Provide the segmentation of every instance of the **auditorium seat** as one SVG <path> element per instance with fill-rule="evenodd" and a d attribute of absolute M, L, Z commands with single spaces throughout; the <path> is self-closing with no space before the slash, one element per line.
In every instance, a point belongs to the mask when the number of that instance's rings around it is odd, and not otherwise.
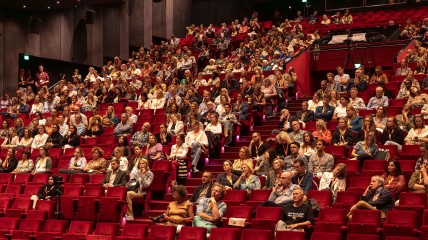
<path fill-rule="evenodd" d="M 222 200 L 223 201 L 227 204 L 227 206 L 237 205 L 244 204 L 247 196 L 247 191 L 245 190 L 228 190 L 224 196 Z"/>
<path fill-rule="evenodd" d="M 127 223 L 127 224 L 123 226 L 123 229 L 121 235 L 116 237 L 115 239 L 118 240 L 142 240 L 144 239 L 148 229 L 148 226 L 145 224 L 137 224 Z"/>
<path fill-rule="evenodd" d="M 256 208 L 256 213 L 255 217 L 251 220 L 251 227 L 255 229 L 263 229 L 274 230 L 276 224 L 280 219 L 282 212 L 282 208 L 278 207 L 266 207 L 260 206 Z"/>
<path fill-rule="evenodd" d="M 68 223 L 66 220 L 45 220 L 43 229 L 35 234 L 36 240 L 54 240 L 58 239 L 61 235 L 63 233 L 65 233 Z"/>
<path fill-rule="evenodd" d="M 30 182 L 32 175 L 29 173 L 18 173 L 20 174 L 15 174 L 15 178 L 13 183 L 16 184 L 28 184 L 26 183 Z"/>
<path fill-rule="evenodd" d="M 272 191 L 273 190 L 252 190 L 250 194 L 250 198 L 244 203 L 247 205 L 254 207 L 254 208 L 258 206 L 265 201 L 267 201 Z"/>
<path fill-rule="evenodd" d="M 367 176 L 382 175 L 386 170 L 387 166 L 387 162 L 384 160 L 367 160 L 369 161 L 364 161 L 364 164 L 361 172 L 363 176 Z M 368 183 L 366 186 L 367 187 Z"/>
<path fill-rule="evenodd" d="M 291 231 L 277 231 L 275 235 L 275 240 L 306 240 L 306 236 L 305 232 Z"/>
<path fill-rule="evenodd" d="M 311 240 L 342 240 L 342 234 L 336 233 L 317 232 L 316 232 L 315 231 L 312 235 Z"/>
<path fill-rule="evenodd" d="M 175 240 L 176 228 L 176 226 L 168 226 L 156 225 L 152 225 L 150 229 L 149 238 L 152 239 L 161 238 L 167 240 Z"/>
<path fill-rule="evenodd" d="M 352 217 L 351 222 L 348 222 L 347 230 L 347 234 L 372 234 L 374 235 L 379 234 L 381 225 L 381 212 L 377 210 L 363 210 L 355 209 L 352 213 Z"/>
<path fill-rule="evenodd" d="M 331 191 L 323 191 L 313 190 L 309 190 L 307 194 L 307 198 L 310 199 L 312 198 L 316 200 L 317 201 L 320 208 L 320 209 L 327 208 L 331 206 L 332 199 L 332 195 Z"/>
<path fill-rule="evenodd" d="M 41 230 L 43 220 L 25 219 L 21 220 L 19 228 L 16 230 L 12 230 L 12 234 L 11 235 L 12 239 L 31 239 L 34 234 L 37 234 L 38 231 Z"/>
<path fill-rule="evenodd" d="M 76 220 L 85 221 L 96 221 L 97 219 L 97 208 L 96 210 L 97 201 L 98 197 L 90 196 L 79 196 L 77 199 Z"/>
<path fill-rule="evenodd" d="M 31 199 L 19 198 L 17 198 L 13 203 L 11 208 L 7 209 L 5 213 L 6 218 L 7 217 L 16 218 L 21 218 L 26 211 L 30 209 L 31 209 L 33 202 Z"/>
<path fill-rule="evenodd" d="M 230 218 L 241 218 L 245 219 L 246 225 L 250 222 L 251 218 L 252 211 L 252 207 L 250 206 L 228 206 L 228 207 L 223 219 L 223 223 L 224 225 L 228 225 L 228 222 Z"/>
<path fill-rule="evenodd" d="M 21 218 L 14 218 L 4 217 L 6 218 L 1 218 L 0 231 L 0 238 L 6 238 L 6 234 L 10 234 L 12 232 L 10 231 L 16 230 L 19 225 L 20 219 Z"/>
<path fill-rule="evenodd" d="M 70 240 L 81 239 L 85 239 L 87 235 L 91 233 L 93 229 L 93 222 L 89 221 L 71 221 L 70 224 L 69 228 L 67 233 L 63 233 L 61 236 L 61 240 Z"/>
<path fill-rule="evenodd" d="M 207 229 L 206 228 L 198 227 L 183 226 L 181 229 L 180 233 L 177 240 L 206 240 Z"/>
<path fill-rule="evenodd" d="M 418 223 L 418 219 L 416 211 L 407 211 L 391 210 L 386 212 L 386 217 L 385 222 L 383 225 L 383 237 L 392 236 L 416 236 L 417 230 L 419 227 L 420 223 Z"/>
<path fill-rule="evenodd" d="M 339 191 L 337 194 L 336 201 L 333 205 L 333 208 L 340 208 L 349 210 L 351 207 L 359 201 L 362 195 L 360 192 L 344 191 Z"/>
<path fill-rule="evenodd" d="M 94 240 L 99 239 L 103 237 L 110 237 L 106 239 L 115 239 L 115 238 L 119 233 L 120 228 L 120 224 L 118 223 L 114 223 L 98 222 L 96 225 L 96 227 L 93 233 L 89 235 L 86 236 L 87 240 L 94 239 Z"/>
<path fill-rule="evenodd" d="M 346 218 L 348 211 L 344 209 L 325 208 L 320 210 L 319 216 L 314 226 L 314 231 L 317 232 L 332 232 L 341 233 L 344 228 L 346 224 Z"/>
<path fill-rule="evenodd" d="M 269 240 L 271 237 L 271 232 L 270 230 L 254 229 L 245 229 L 242 231 L 241 240 Z"/>

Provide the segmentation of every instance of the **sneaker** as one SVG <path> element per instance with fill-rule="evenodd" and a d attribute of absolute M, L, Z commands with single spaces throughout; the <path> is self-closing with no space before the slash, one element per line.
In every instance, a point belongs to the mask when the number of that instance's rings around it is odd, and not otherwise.
<path fill-rule="evenodd" d="M 193 173 L 198 173 L 200 171 L 195 167 L 193 167 L 193 171 L 192 169 Z"/>

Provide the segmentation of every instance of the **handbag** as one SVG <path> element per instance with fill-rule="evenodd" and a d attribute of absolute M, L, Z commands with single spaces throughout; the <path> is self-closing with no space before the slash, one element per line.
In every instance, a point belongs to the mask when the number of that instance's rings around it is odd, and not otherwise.
<path fill-rule="evenodd" d="M 378 149 L 378 151 L 375 156 L 374 159 L 375 160 L 384 160 L 388 161 L 390 157 L 390 154 L 389 149 Z"/>
<path fill-rule="evenodd" d="M 126 185 L 128 191 L 133 191 L 137 193 L 138 193 L 140 187 L 140 183 L 135 179 L 131 179 Z"/>

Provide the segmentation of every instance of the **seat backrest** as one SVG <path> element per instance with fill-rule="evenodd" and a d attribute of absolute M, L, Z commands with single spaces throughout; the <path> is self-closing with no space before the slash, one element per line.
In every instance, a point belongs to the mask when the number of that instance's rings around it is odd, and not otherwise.
<path fill-rule="evenodd" d="M 366 188 L 370 182 L 371 181 L 371 177 L 369 176 L 352 176 L 350 182 L 350 186 L 348 187 L 353 187 Z M 367 160 L 366 162 L 368 162 Z"/>
<path fill-rule="evenodd" d="M 367 161 L 364 161 L 363 170 L 386 170 L 387 162 L 384 160 L 371 160 Z"/>
<path fill-rule="evenodd" d="M 282 208 L 278 207 L 268 207 L 258 206 L 256 210 L 256 217 L 254 218 L 261 219 L 280 219 L 282 212 Z"/>
<path fill-rule="evenodd" d="M 354 209 L 352 212 L 352 218 L 351 222 L 354 223 L 370 223 L 375 224 L 378 226 L 380 226 L 381 222 L 381 212 L 378 210 L 364 210 Z"/>
<path fill-rule="evenodd" d="M 69 182 L 75 184 L 85 184 L 85 183 L 89 182 L 89 175 L 87 174 L 72 174 Z"/>
<path fill-rule="evenodd" d="M 236 240 L 238 236 L 238 229 L 232 228 L 212 228 L 210 232 L 210 240 Z"/>
<path fill-rule="evenodd" d="M 149 236 L 149 238 L 162 238 L 166 240 L 175 240 L 176 226 L 166 226 L 156 225 L 152 225 L 151 228 Z"/>
<path fill-rule="evenodd" d="M 21 193 L 23 189 L 23 185 L 21 184 L 8 184 L 6 188 L 5 193 L 12 194 L 21 194 Z"/>
<path fill-rule="evenodd" d="M 238 201 L 240 203 L 244 203 L 247 195 L 247 191 L 245 190 L 228 190 L 224 196 L 223 200 L 228 201 Z"/>
<path fill-rule="evenodd" d="M 297 240 L 305 240 L 306 238 L 306 236 L 305 232 L 291 231 L 277 231 L 275 236 L 275 240 L 290 240 L 288 239 Z"/>
<path fill-rule="evenodd" d="M 43 232 L 48 232 L 63 233 L 65 232 L 68 224 L 67 220 L 56 220 L 48 219 L 50 220 L 46 220 L 44 224 Z"/>
<path fill-rule="evenodd" d="M 269 240 L 270 238 L 271 232 L 270 230 L 252 229 L 245 229 L 242 231 L 241 240 Z"/>
<path fill-rule="evenodd" d="M 360 198 L 362 194 L 358 192 L 350 192 L 344 191 L 340 191 L 337 193 L 336 202 L 334 203 L 340 203 L 353 204 L 357 203 Z"/>
<path fill-rule="evenodd" d="M 93 227 L 93 222 L 89 221 L 71 221 L 69 228 L 68 233 L 81 234 L 88 234 L 92 231 Z"/>
<path fill-rule="evenodd" d="M 43 185 L 26 185 L 24 190 L 24 194 L 35 195 L 37 194 L 39 190 L 42 186 Z"/>
<path fill-rule="evenodd" d="M 17 184 L 28 183 L 31 179 L 32 175 L 28 173 L 19 173 L 21 174 L 16 174 L 15 177 L 14 183 Z"/>
<path fill-rule="evenodd" d="M 34 232 L 38 232 L 41 228 L 43 220 L 26 219 L 22 219 L 19 228 L 19 230 L 31 231 Z"/>
<path fill-rule="evenodd" d="M 46 184 L 50 175 L 49 174 L 45 174 L 39 173 L 41 174 L 36 174 L 34 175 L 31 183 Z"/>
<path fill-rule="evenodd" d="M 64 192 L 63 196 L 69 196 L 76 197 L 81 196 L 81 195 L 83 191 L 83 186 L 75 186 L 67 185 L 65 186 L 64 187 Z"/>
<path fill-rule="evenodd" d="M 96 235 L 106 235 L 111 236 L 113 237 L 118 235 L 120 227 L 120 224 L 118 223 L 114 223 L 98 222 L 96 226 L 95 230 L 93 234 Z"/>
<path fill-rule="evenodd" d="M 400 193 L 400 198 L 399 205 L 402 206 L 422 206 L 426 207 L 427 205 L 427 194 L 425 193 L 419 193 L 407 192 L 404 192 Z"/>
<path fill-rule="evenodd" d="M 27 210 L 31 209 L 32 205 L 32 201 L 31 199 L 17 198 L 14 202 L 11 209 L 20 209 Z"/>
<path fill-rule="evenodd" d="M 2 225 L 1 223 L 0 225 L 0 229 L 3 230 L 13 230 L 17 229 L 18 225 L 19 225 L 20 219 L 18 218 L 12 218 L 4 217 L 6 218 L 1 218 Z"/>
<path fill-rule="evenodd" d="M 85 187 L 84 196 L 88 196 L 99 197 L 103 196 L 105 192 L 105 189 L 101 186 L 87 186 Z"/>
<path fill-rule="evenodd" d="M 358 234 L 348 234 L 347 236 L 347 240 L 362 240 L 360 239 L 369 240 L 380 240 L 380 237 L 377 235 Z M 388 240 L 388 237 L 387 238 Z"/>
<path fill-rule="evenodd" d="M 14 175 L 10 173 L 1 173 L 0 176 L 0 184 L 6 184 L 12 182 L 13 182 L 13 177 Z"/>
<path fill-rule="evenodd" d="M 197 227 L 183 226 L 181 229 L 178 239 L 179 240 L 204 240 L 206 239 L 207 229 L 205 228 Z"/>
<path fill-rule="evenodd" d="M 2 197 L 4 198 L 0 198 L 0 210 L 2 210 L 5 211 L 3 210 L 9 209 L 12 203 L 12 198 L 10 198 Z"/>
<path fill-rule="evenodd" d="M 389 210 L 386 215 L 385 224 L 401 225 L 406 226 L 411 226 L 416 228 L 418 224 L 417 221 L 417 215 L 416 211 L 407 211 Z"/>
<path fill-rule="evenodd" d="M 121 236 L 136 237 L 140 237 L 138 238 L 143 239 L 146 234 L 148 227 L 146 224 L 137 224 L 127 223 L 123 228 Z"/>
<path fill-rule="evenodd" d="M 325 239 L 332 240 L 342 240 L 342 234 L 336 233 L 317 232 L 314 232 L 311 237 L 311 240 L 327 240 Z"/>
<path fill-rule="evenodd" d="M 324 208 L 325 209 L 321 209 L 319 215 L 319 222 L 331 222 L 345 224 L 346 220 L 346 216 L 348 211 L 344 209 Z"/>
<path fill-rule="evenodd" d="M 317 201 L 320 208 L 330 207 L 332 200 L 332 195 L 331 191 L 323 191 L 313 190 L 309 190 L 306 197 L 310 199 L 313 198 Z"/>
<path fill-rule="evenodd" d="M 252 207 L 250 206 L 229 206 L 226 212 L 225 217 L 228 218 L 234 217 L 235 218 L 244 218 L 248 221 L 249 221 L 251 217 Z"/>
<path fill-rule="evenodd" d="M 248 200 L 253 201 L 264 201 L 268 200 L 269 197 L 272 191 L 270 190 L 252 190 L 251 192 L 250 199 Z"/>
<path fill-rule="evenodd" d="M 102 183 L 105 177 L 105 174 L 91 174 L 90 178 L 89 183 L 93 183 L 100 184 Z"/>
<path fill-rule="evenodd" d="M 124 187 L 109 187 L 107 191 L 107 197 L 116 197 L 120 199 L 120 200 L 124 200 L 126 199 L 127 189 Z"/>
<path fill-rule="evenodd" d="M 171 161 L 164 160 L 160 160 L 158 161 L 154 161 L 151 169 L 154 170 L 156 170 L 165 171 L 165 172 L 169 171 L 169 170 L 171 166 Z"/>

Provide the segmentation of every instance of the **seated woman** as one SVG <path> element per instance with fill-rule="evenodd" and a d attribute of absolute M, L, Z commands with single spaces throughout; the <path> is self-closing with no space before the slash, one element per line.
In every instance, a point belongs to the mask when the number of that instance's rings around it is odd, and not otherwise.
<path fill-rule="evenodd" d="M 259 176 L 267 176 L 269 171 L 271 170 L 271 165 L 276 157 L 277 157 L 275 151 L 272 149 L 267 149 L 263 155 L 258 158 L 254 169 L 254 173 Z"/>
<path fill-rule="evenodd" d="M 52 128 L 52 132 L 50 136 L 48 138 L 46 142 L 45 147 L 50 148 L 57 148 L 62 147 L 65 145 L 65 141 L 64 137 L 60 134 L 59 129 L 60 129 L 58 125 L 57 124 L 53 124 Z"/>
<path fill-rule="evenodd" d="M 252 96 L 248 98 L 248 101 L 249 105 L 252 104 L 253 108 L 256 112 L 255 116 L 254 117 L 254 123 L 257 127 L 258 126 L 262 125 L 263 111 L 266 105 L 266 100 L 262 92 L 261 91 L 260 87 L 256 87 L 255 86 L 254 91 Z"/>
<path fill-rule="evenodd" d="M 361 129 L 363 121 L 363 119 L 362 117 L 358 115 L 357 110 L 351 105 L 353 104 L 348 104 L 347 108 L 346 106 L 346 111 L 347 115 L 346 117 L 348 128 L 355 132 L 357 132 Z"/>
<path fill-rule="evenodd" d="M 22 159 L 18 161 L 17 167 L 12 172 L 13 174 L 24 173 L 29 173 L 33 170 L 34 166 L 33 160 L 31 158 L 30 160 L 31 154 L 32 153 L 28 150 L 24 150 L 22 153 Z"/>
<path fill-rule="evenodd" d="M 420 89 L 414 86 L 412 86 L 410 90 L 410 95 L 408 99 L 407 104 L 411 105 L 414 108 L 420 108 L 424 106 L 424 104 L 427 104 L 428 102 L 428 95 L 424 93 L 422 93 Z"/>
<path fill-rule="evenodd" d="M 348 220 L 352 220 L 352 211 L 355 209 L 381 210 L 381 219 L 385 219 L 386 215 L 386 211 L 387 211 L 393 208 L 393 202 L 390 191 L 384 187 L 384 179 L 380 176 L 376 175 L 371 178 L 370 185 L 366 189 L 363 195 L 358 203 L 352 206 L 348 214 Z"/>
<path fill-rule="evenodd" d="M 9 173 L 16 169 L 18 162 L 15 156 L 15 153 L 13 149 L 8 149 L 7 152 L 5 159 L 0 159 L 0 173 Z"/>
<path fill-rule="evenodd" d="M 188 132 L 186 136 L 185 141 L 187 144 L 191 149 L 191 156 L 192 160 L 193 172 L 200 172 L 197 168 L 198 163 L 200 159 L 201 155 L 204 150 L 208 145 L 208 139 L 205 133 L 205 132 L 200 129 L 200 122 L 197 120 L 195 120 L 191 122 L 191 128 L 192 130 Z"/>
<path fill-rule="evenodd" d="M 258 176 L 253 174 L 253 170 L 248 164 L 244 163 L 241 165 L 242 173 L 239 177 L 234 185 L 233 184 L 234 189 L 242 190 L 246 190 L 248 194 L 249 193 L 253 190 L 257 190 L 261 189 L 261 185 L 260 180 Z"/>
<path fill-rule="evenodd" d="M 38 127 L 38 134 L 34 136 L 33 142 L 32 143 L 31 148 L 34 149 L 45 146 L 47 140 L 49 136 L 49 135 L 45 133 L 45 127 L 40 125 Z"/>
<path fill-rule="evenodd" d="M 234 184 L 235 184 L 238 179 L 238 176 L 233 173 L 232 172 L 232 162 L 229 160 L 225 160 L 223 166 L 224 172 L 220 173 L 217 177 L 216 182 L 223 185 L 226 189 L 227 190 L 232 189 Z"/>
<path fill-rule="evenodd" d="M 173 225 L 177 226 L 177 232 L 180 232 L 182 226 L 184 226 L 187 221 L 192 221 L 194 216 L 193 208 L 193 204 L 187 199 L 187 191 L 185 187 L 181 185 L 177 185 L 172 187 L 172 194 L 174 201 L 169 203 L 167 209 L 165 213 L 159 216 L 154 218 L 150 218 L 153 222 L 158 223 L 162 225 Z"/>
<path fill-rule="evenodd" d="M 24 135 L 19 142 L 18 146 L 16 147 L 21 148 L 29 148 L 31 146 L 33 139 L 31 136 L 31 130 L 30 130 L 27 128 L 25 128 L 24 131 Z"/>
<path fill-rule="evenodd" d="M 106 161 L 103 157 L 104 151 L 99 147 L 96 147 L 92 148 L 92 157 L 90 161 L 88 162 L 84 168 L 84 172 L 89 173 L 105 173 L 106 171 Z"/>
<path fill-rule="evenodd" d="M 48 173 L 51 172 L 52 168 L 52 160 L 49 156 L 48 150 L 46 148 L 42 147 L 40 147 L 39 150 L 39 156 L 36 160 L 36 162 L 34 170 L 33 169 L 32 174 L 44 173 Z"/>
<path fill-rule="evenodd" d="M 172 165 L 177 170 L 172 169 L 173 173 L 173 178 L 176 179 L 186 179 L 187 177 L 187 162 L 185 159 L 187 156 L 188 152 L 188 148 L 185 143 L 185 134 L 181 134 L 176 136 L 176 143 L 171 147 L 171 151 L 169 156 L 167 158 L 172 161 Z"/>
<path fill-rule="evenodd" d="M 318 190 L 322 191 L 323 190 L 328 190 L 332 192 L 332 200 L 334 203 L 337 195 L 337 192 L 341 191 L 345 191 L 346 187 L 346 175 L 347 173 L 346 164 L 342 163 L 338 163 L 335 167 L 332 171 L 333 172 L 324 172 L 321 178 Z"/>
<path fill-rule="evenodd" d="M 72 148 L 76 147 L 80 145 L 80 137 L 77 132 L 77 129 L 75 125 L 70 125 L 68 134 L 65 136 L 65 140 L 66 144 L 64 147 L 65 148 Z"/>
<path fill-rule="evenodd" d="M 71 158 L 68 169 L 61 169 L 60 168 L 59 173 L 67 173 L 71 174 L 76 173 L 82 173 L 87 163 L 87 161 L 85 157 L 84 156 L 83 150 L 79 147 L 76 147 L 74 151 L 74 157 Z"/>
<path fill-rule="evenodd" d="M 305 132 L 303 135 L 303 144 L 300 149 L 300 151 L 299 153 L 304 155 L 308 160 L 312 154 L 316 153 L 315 146 L 315 140 L 311 132 Z"/>
<path fill-rule="evenodd" d="M 272 189 L 277 185 L 280 183 L 280 177 L 282 173 L 285 168 L 285 162 L 277 158 L 273 161 L 272 165 L 272 169 L 268 172 L 266 181 L 264 186 L 263 189 L 271 190 Z"/>
<path fill-rule="evenodd" d="M 368 132 L 374 132 L 375 136 L 377 136 L 378 130 L 377 132 L 376 127 L 372 116 L 371 115 L 367 115 L 364 119 L 363 125 L 362 126 L 360 130 L 359 130 L 355 139 L 354 142 L 363 141 L 364 141 Z"/>
<path fill-rule="evenodd" d="M 222 126 L 219 121 L 219 115 L 217 112 L 213 112 L 215 113 L 210 114 L 210 122 L 205 128 L 205 133 L 208 139 L 209 146 L 210 152 L 210 156 L 214 157 L 218 157 L 220 156 L 221 148 L 221 142 Z"/>
<path fill-rule="evenodd" d="M 150 165 L 154 162 L 152 161 L 160 160 L 164 157 L 164 153 L 162 144 L 161 144 L 156 141 L 156 137 L 153 135 L 149 135 L 148 139 L 148 143 L 146 146 L 146 150 L 145 155 L 150 164 Z"/>
<path fill-rule="evenodd" d="M 183 121 L 179 120 L 178 116 L 175 114 L 171 114 L 170 116 L 170 120 L 167 127 L 167 132 L 172 135 L 176 136 L 184 133 L 184 125 Z M 200 115 L 199 116 L 200 118 Z"/>
<path fill-rule="evenodd" d="M 376 127 L 377 131 L 383 131 L 386 125 L 386 119 L 387 121 L 386 114 L 386 110 L 384 106 L 379 106 L 377 109 L 376 113 L 373 119 Z"/>
<path fill-rule="evenodd" d="M 144 159 L 141 159 L 137 168 L 135 168 L 130 174 L 130 180 L 127 185 L 128 189 L 126 201 L 127 201 L 127 213 L 126 220 L 134 220 L 132 202 L 134 198 L 142 198 L 146 193 L 145 189 L 149 187 L 153 181 L 154 175 L 150 170 L 148 161 Z M 131 186 L 134 190 L 129 190 Z"/>
<path fill-rule="evenodd" d="M 323 102 L 321 101 L 320 100 L 320 95 L 316 94 L 314 94 L 312 99 L 308 101 L 308 110 L 313 111 L 311 112 L 315 112 L 316 108 L 319 106 L 323 106 Z"/>
<path fill-rule="evenodd" d="M 60 193 L 63 192 L 62 187 L 58 185 L 57 184 L 57 178 L 55 175 L 51 175 L 48 179 L 48 183 L 42 186 L 39 190 L 37 194 L 38 195 L 33 195 L 32 194 L 31 199 L 33 202 L 32 208 L 34 209 L 38 200 L 50 200 L 54 197 L 60 196 Z"/>
<path fill-rule="evenodd" d="M 276 155 L 281 157 L 283 158 L 289 155 L 290 155 L 291 152 L 290 151 L 289 146 L 291 143 L 292 142 L 287 132 L 282 131 L 278 133 L 276 137 L 277 143 L 275 146 L 275 151 Z"/>
<path fill-rule="evenodd" d="M 112 160 L 116 160 L 115 159 L 119 161 L 119 169 L 122 171 L 126 172 L 128 169 L 128 160 L 125 156 L 121 155 L 123 154 L 121 149 L 119 147 L 115 147 L 113 151 L 113 153 Z M 111 161 L 110 164 L 107 170 L 112 170 L 111 167 Z"/>
<path fill-rule="evenodd" d="M 316 121 L 316 130 L 312 133 L 314 137 L 315 138 L 319 140 L 323 140 L 328 144 L 330 144 L 332 137 L 330 130 L 329 131 L 326 127 L 326 123 L 324 120 L 320 119 Z"/>
<path fill-rule="evenodd" d="M 348 127 L 348 123 L 345 118 L 341 117 L 339 120 L 338 128 L 334 131 L 332 139 L 332 144 L 335 146 L 351 146 L 353 143 L 353 134 L 351 129 L 349 128 Z"/>
<path fill-rule="evenodd" d="M 401 151 L 404 140 L 403 132 L 399 126 L 398 126 L 396 118 L 392 117 L 387 117 L 386 127 L 383 131 L 380 137 L 380 141 L 382 145 L 396 145 L 398 150 Z"/>
<path fill-rule="evenodd" d="M 251 157 L 250 149 L 246 146 L 242 147 L 241 147 L 239 151 L 239 159 L 235 159 L 232 166 L 232 171 L 235 175 L 239 175 L 238 176 L 242 174 L 241 167 L 243 163 L 247 163 L 252 169 L 253 167 L 253 161 Z"/>
<path fill-rule="evenodd" d="M 390 192 L 394 200 L 398 200 L 399 198 L 400 193 L 406 189 L 406 180 L 402 172 L 401 166 L 399 162 L 400 161 L 393 160 L 389 160 L 388 163 L 386 170 L 384 174 L 382 174 L 382 178 L 384 179 L 385 184 L 384 188 L 388 189 Z"/>
<path fill-rule="evenodd" d="M 418 115 L 413 118 L 413 127 L 408 133 L 404 140 L 405 144 L 411 145 L 424 143 L 428 142 L 428 126 L 425 126 L 423 117 Z"/>
<path fill-rule="evenodd" d="M 357 142 L 351 154 L 352 157 L 351 160 L 360 160 L 361 164 L 362 167 L 364 160 L 373 159 L 374 159 L 378 150 L 378 147 L 376 143 L 376 137 L 374 132 L 368 132 L 366 135 L 365 139 L 366 140 Z"/>
<path fill-rule="evenodd" d="M 19 138 L 17 135 L 16 131 L 14 127 L 10 127 L 8 131 L 8 135 L 5 139 L 1 145 L 1 147 L 2 149 L 11 148 L 15 149 L 18 146 L 19 142 Z"/>
<path fill-rule="evenodd" d="M 165 146 L 172 142 L 172 136 L 167 130 L 167 125 L 165 124 L 161 124 L 160 127 L 160 132 L 155 135 L 157 140 L 157 142 L 161 143 L 161 145 Z"/>
<path fill-rule="evenodd" d="M 377 66 L 375 69 L 375 71 L 372 76 L 369 82 L 369 84 L 378 84 L 382 82 L 383 83 L 388 83 L 388 79 L 385 73 L 384 74 L 381 66 Z"/>
<path fill-rule="evenodd" d="M 131 151 L 129 147 L 129 143 L 127 137 L 125 136 L 120 136 L 116 139 L 118 139 L 118 142 L 117 147 L 120 148 L 123 154 L 123 156 L 127 157 L 131 156 Z M 112 155 L 113 157 L 113 152 Z"/>

